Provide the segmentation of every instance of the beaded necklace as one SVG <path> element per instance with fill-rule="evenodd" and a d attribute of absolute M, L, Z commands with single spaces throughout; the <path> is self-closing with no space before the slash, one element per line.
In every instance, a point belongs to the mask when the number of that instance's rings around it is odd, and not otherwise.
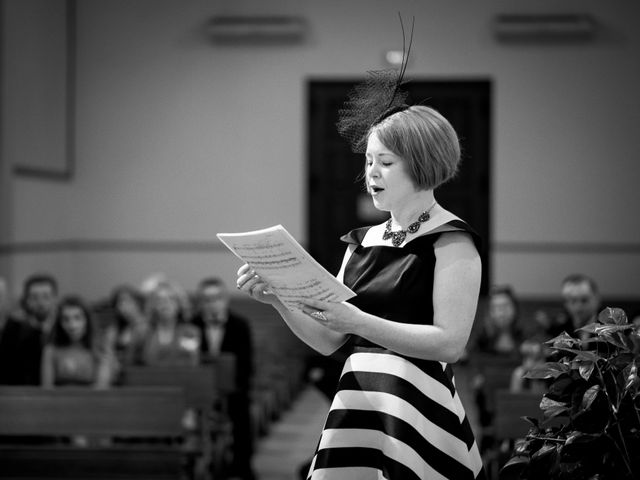
<path fill-rule="evenodd" d="M 435 201 L 428 209 L 421 213 L 417 220 L 409 225 L 406 230 L 402 230 L 391 232 L 392 220 L 390 217 L 386 223 L 385 230 L 382 237 L 384 241 L 392 237 L 392 244 L 396 247 L 400 246 L 404 241 L 408 233 L 413 234 L 417 232 L 422 224 L 430 219 L 430 213 L 437 203 Z"/>

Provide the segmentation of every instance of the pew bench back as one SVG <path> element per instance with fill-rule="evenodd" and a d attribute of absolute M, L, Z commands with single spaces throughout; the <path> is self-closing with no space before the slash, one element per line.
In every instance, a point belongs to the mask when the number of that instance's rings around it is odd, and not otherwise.
<path fill-rule="evenodd" d="M 0 470 L 2 478 L 39 479 L 65 478 L 178 479 L 183 473 L 184 453 L 179 441 L 182 435 L 182 417 L 185 407 L 184 392 L 178 388 L 118 388 L 100 391 L 86 388 L 69 388 L 43 389 L 36 387 L 0 387 L 0 436 L 4 437 L 0 449 Z M 79 446 L 72 440 L 79 437 L 95 439 L 98 443 Z M 140 440 L 130 444 L 118 442 L 128 437 Z"/>

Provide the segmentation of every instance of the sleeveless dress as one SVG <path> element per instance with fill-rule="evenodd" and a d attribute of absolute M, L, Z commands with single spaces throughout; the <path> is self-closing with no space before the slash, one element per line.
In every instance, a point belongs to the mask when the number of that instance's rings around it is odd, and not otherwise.
<path fill-rule="evenodd" d="M 69 347 L 55 347 L 53 353 L 54 384 L 58 386 L 90 386 L 95 382 L 97 367 L 97 359 L 93 352 L 85 348 L 71 346 Z"/>
<path fill-rule="evenodd" d="M 375 479 L 398 480 L 476 479 L 485 478 L 480 455 L 471 428 L 456 390 L 451 366 L 445 363 L 403 356 L 357 336 L 351 336 L 344 348 L 349 352 L 308 476 L 309 480 L 364 480 Z M 360 245 L 368 229 L 363 228 L 352 231 L 340 239 L 355 246 L 345 267 L 343 282 L 358 295 L 350 301 L 362 310 L 392 321 L 417 324 L 431 324 L 433 317 L 432 293 L 435 262 L 434 243 L 441 233 L 428 233 L 411 240 L 400 247 Z M 477 245 L 478 237 L 468 225 L 460 220 L 452 220 L 445 226 L 470 233 Z"/>

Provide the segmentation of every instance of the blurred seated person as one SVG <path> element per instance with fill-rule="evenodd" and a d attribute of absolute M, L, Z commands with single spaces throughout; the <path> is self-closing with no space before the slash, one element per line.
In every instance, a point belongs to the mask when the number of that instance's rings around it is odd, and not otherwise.
<path fill-rule="evenodd" d="M 196 296 L 196 314 L 193 322 L 201 330 L 201 352 L 204 360 L 211 360 L 221 353 L 234 354 L 236 375 L 235 382 L 236 388 L 228 402 L 229 413 L 233 426 L 233 458 L 229 476 L 247 480 L 255 478 L 251 464 L 251 458 L 253 454 L 253 438 L 250 411 L 250 391 L 254 371 L 253 356 L 253 344 L 250 326 L 247 320 L 229 310 L 230 296 L 226 285 L 219 277 L 204 278 L 198 285 Z"/>
<path fill-rule="evenodd" d="M 63 298 L 58 307 L 52 333 L 48 342 L 44 348 L 42 359 L 42 386 L 46 388 L 61 386 L 85 386 L 97 388 L 107 388 L 112 384 L 114 369 L 114 359 L 108 352 L 97 347 L 94 335 L 94 327 L 89 309 L 79 297 L 70 296 Z"/>
<path fill-rule="evenodd" d="M 149 330 L 149 323 L 144 313 L 144 300 L 141 292 L 129 285 L 120 285 L 113 290 L 110 297 L 110 305 L 114 314 L 114 323 L 108 333 L 109 337 L 109 341 L 121 365 L 126 365 L 134 363 L 134 353 L 136 345 L 140 345 L 144 340 Z"/>
<path fill-rule="evenodd" d="M 522 337 L 518 322 L 519 307 L 515 294 L 510 286 L 495 286 L 490 289 L 488 304 L 488 314 L 483 319 L 480 332 L 475 342 L 476 349 L 481 352 L 511 356 L 517 356 Z"/>
<path fill-rule="evenodd" d="M 146 300 L 145 309 L 146 316 L 149 323 L 149 329 L 145 338 L 135 347 L 134 362 L 145 365 L 198 365 L 200 361 L 200 353 L 201 337 L 199 329 L 185 317 L 180 298 L 180 294 L 173 283 L 168 282 L 159 282 L 149 294 Z"/>
<path fill-rule="evenodd" d="M 249 386 L 251 376 L 253 372 L 253 352 L 251 332 L 249 324 L 247 320 L 229 310 L 230 296 L 227 288 L 223 281 L 217 277 L 205 278 L 199 283 L 196 293 L 196 313 L 192 322 L 202 331 L 201 351 L 204 358 L 214 358 L 222 352 L 230 353 L 236 356 L 236 369 L 238 376 L 238 386 L 241 388 Z"/>
<path fill-rule="evenodd" d="M 25 280 L 20 304 L 20 310 L 9 317 L 5 325 L 3 333 L 0 339 L 0 384 L 7 385 L 41 385 L 41 368 L 43 347 L 49 336 L 55 319 L 58 293 L 57 282 L 53 276 L 46 274 L 37 274 L 29 277 Z"/>
<path fill-rule="evenodd" d="M 148 298 L 150 294 L 156 290 L 161 285 L 168 285 L 174 292 L 179 302 L 182 317 L 187 320 L 193 317 L 192 307 L 190 298 L 187 292 L 181 284 L 170 279 L 165 273 L 159 272 L 151 274 L 142 281 L 139 290 L 143 297 L 144 298 Z"/>
<path fill-rule="evenodd" d="M 494 286 L 489 290 L 487 313 L 482 320 L 479 334 L 473 343 L 471 354 L 471 368 L 475 370 L 471 382 L 473 393 L 473 399 L 477 413 L 478 422 L 481 428 L 479 447 L 481 455 L 490 450 L 494 442 L 494 438 L 492 428 L 494 415 L 493 396 L 494 390 L 501 388 L 508 388 L 512 372 L 519 362 L 519 352 L 522 336 L 518 323 L 519 308 L 517 298 L 511 286 Z"/>
<path fill-rule="evenodd" d="M 600 308 L 600 298 L 598 286 L 594 279 L 584 274 L 571 274 L 562 281 L 561 292 L 563 303 L 563 311 L 555 317 L 547 317 L 546 321 L 542 321 L 541 316 L 538 320 L 546 337 L 551 339 L 564 331 L 577 338 L 587 338 L 589 334 L 582 332 L 575 332 L 575 330 L 596 321 Z"/>
<path fill-rule="evenodd" d="M 531 392 L 541 394 L 547 393 L 548 383 L 542 379 L 529 379 L 524 376 L 532 369 L 544 365 L 545 361 L 545 350 L 543 345 L 539 340 L 528 339 L 523 341 L 520 347 L 520 353 L 522 357 L 522 364 L 515 368 L 512 374 L 509 390 L 514 393 L 521 392 Z"/>

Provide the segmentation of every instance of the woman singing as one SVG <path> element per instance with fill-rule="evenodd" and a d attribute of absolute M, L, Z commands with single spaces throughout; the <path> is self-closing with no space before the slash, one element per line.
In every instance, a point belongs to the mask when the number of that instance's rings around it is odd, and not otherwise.
<path fill-rule="evenodd" d="M 313 348 L 327 356 L 341 347 L 349 353 L 307 478 L 312 479 L 350 480 L 355 479 L 420 480 L 485 478 L 479 452 L 455 386 L 450 364 L 456 362 L 465 349 L 476 311 L 481 279 L 481 263 L 477 248 L 478 237 L 466 223 L 437 203 L 433 189 L 455 176 L 461 156 L 457 133 L 443 116 L 428 106 L 407 106 L 394 88 L 395 106 L 383 101 L 382 114 L 367 112 L 376 118 L 362 130 L 362 135 L 348 135 L 355 151 L 366 145 L 364 179 L 375 208 L 391 213 L 389 220 L 379 225 L 356 229 L 341 237 L 347 247 L 338 278 L 358 295 L 345 303 L 305 300 L 302 312 L 292 313 L 269 291 L 269 285 L 246 264 L 238 270 L 237 287 L 257 300 L 273 305 L 294 333 Z M 352 98 L 346 108 L 368 108 Z M 380 103 L 374 94 L 370 103 Z M 366 95 L 362 89 L 357 94 Z"/>

